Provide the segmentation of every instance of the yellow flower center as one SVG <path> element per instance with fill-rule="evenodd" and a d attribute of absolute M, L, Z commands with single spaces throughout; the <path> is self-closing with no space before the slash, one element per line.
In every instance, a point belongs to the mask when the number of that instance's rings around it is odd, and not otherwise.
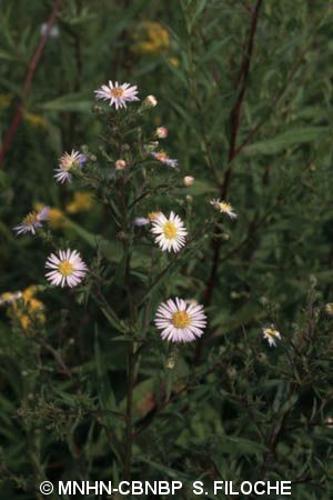
<path fill-rule="evenodd" d="M 169 221 L 165 223 L 163 227 L 163 231 L 165 238 L 170 239 L 174 239 L 177 235 L 177 228 L 175 224 L 173 222 Z"/>
<path fill-rule="evenodd" d="M 65 261 L 60 262 L 58 266 L 58 270 L 62 275 L 66 277 L 71 275 L 73 273 L 74 269 L 72 263 L 67 260 L 63 260 Z"/>
<path fill-rule="evenodd" d="M 225 202 L 220 202 L 220 204 L 219 204 L 221 212 L 230 212 L 232 209 L 231 205 L 229 203 Z"/>
<path fill-rule="evenodd" d="M 187 327 L 191 323 L 191 319 L 189 315 L 186 311 L 182 310 L 184 311 L 178 311 L 174 313 L 171 320 L 173 325 L 178 329 L 182 329 Z"/>
<path fill-rule="evenodd" d="M 23 219 L 23 223 L 28 225 L 32 225 L 38 222 L 37 213 L 35 212 L 31 212 Z"/>
<path fill-rule="evenodd" d="M 147 216 L 150 221 L 153 221 L 157 219 L 157 218 L 160 214 L 161 213 L 156 211 L 154 212 L 149 212 Z"/>
<path fill-rule="evenodd" d="M 28 330 L 31 325 L 31 321 L 28 315 L 24 314 L 23 314 L 18 317 L 21 326 L 23 330 Z"/>
<path fill-rule="evenodd" d="M 118 87 L 111 89 L 111 95 L 115 98 L 120 98 L 122 97 L 124 93 L 124 89 L 120 87 Z"/>
<path fill-rule="evenodd" d="M 160 153 L 156 153 L 155 158 L 156 156 L 156 159 L 162 162 L 167 160 L 168 159 L 168 155 L 164 152 L 158 152 Z"/>
<path fill-rule="evenodd" d="M 13 293 L 9 292 L 4 292 L 4 293 L 0 295 L 0 297 L 1 301 L 5 302 L 9 302 L 16 299 Z"/>
<path fill-rule="evenodd" d="M 279 336 L 279 332 L 277 330 L 270 328 L 266 328 L 265 330 L 264 328 L 264 333 L 268 336 L 272 338 L 274 338 L 278 336 Z"/>

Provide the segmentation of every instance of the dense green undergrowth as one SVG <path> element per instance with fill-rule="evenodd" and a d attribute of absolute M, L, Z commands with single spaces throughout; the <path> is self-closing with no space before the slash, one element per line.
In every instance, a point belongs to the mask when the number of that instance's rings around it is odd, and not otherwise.
<path fill-rule="evenodd" d="M 21 124 L 12 138 L 0 170 L 0 452 L 0 499 L 40 498 L 36 488 L 42 480 L 179 479 L 190 485 L 193 480 L 292 480 L 294 499 L 327 499 L 331 496 L 333 407 L 332 400 L 333 235 L 332 108 L 332 10 L 327 2 L 182 0 L 178 2 L 70 0 L 63 1 L 27 94 L 23 85 L 44 24 L 54 5 L 49 1 L 2 0 L 0 7 L 0 132 L 3 145 L 17 108 L 22 104 Z M 180 297 L 203 304 L 208 321 L 203 337 L 191 343 L 174 344 L 163 341 L 153 322 L 159 304 L 170 297 Z M 52 287 L 44 277 L 44 264 L 51 251 L 65 247 L 78 250 L 90 269 L 86 279 L 75 289 Z M 133 220 L 159 211 L 179 214 L 189 232 L 186 246 L 177 254 L 162 252 L 151 236 L 150 225 L 136 227 Z M 94 99 L 94 90 L 110 80 L 138 85 L 140 101 L 118 111 Z M 86 154 L 87 164 L 71 183 L 58 184 L 53 176 L 61 155 L 74 149 Z M 45 205 L 50 207 L 49 220 L 39 235 L 16 235 L 13 230 L 27 213 Z M 168 137 L 160 140 L 160 147 L 179 162 L 175 170 L 153 158 L 157 127 L 168 127 Z M 211 199 L 227 200 L 236 211 L 237 220 L 213 209 Z M 272 347 L 262 333 L 269 326 L 282 334 Z M 156 95 L 157 107 L 144 106 L 146 95 Z M 115 161 L 125 158 L 127 167 L 117 170 Z M 186 487 L 179 498 L 192 498 Z M 22 292 L 15 301 L 8 293 Z"/>

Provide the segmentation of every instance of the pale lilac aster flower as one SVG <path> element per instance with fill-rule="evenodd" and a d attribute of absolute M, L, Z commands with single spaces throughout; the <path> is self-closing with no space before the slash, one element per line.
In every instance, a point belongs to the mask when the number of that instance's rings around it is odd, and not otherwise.
<path fill-rule="evenodd" d="M 191 342 L 202 336 L 207 323 L 207 319 L 202 305 L 186 303 L 183 299 L 175 298 L 175 300 L 170 299 L 163 303 L 158 307 L 154 321 L 157 329 L 161 330 L 161 336 L 163 340 L 167 340 L 173 342 Z"/>
<path fill-rule="evenodd" d="M 150 224 L 150 220 L 148 218 L 142 217 L 136 217 L 133 222 L 134 225 L 139 227 L 144 226 Z"/>
<path fill-rule="evenodd" d="M 152 225 L 151 232 L 156 235 L 155 241 L 163 251 L 169 251 L 179 252 L 185 244 L 186 240 L 187 231 L 182 220 L 172 211 L 168 218 L 161 212 L 157 214 L 152 221 Z"/>
<path fill-rule="evenodd" d="M 38 211 L 32 211 L 28 214 L 27 214 L 19 225 L 14 227 L 14 231 L 15 231 L 17 235 L 31 233 L 35 236 L 37 229 L 42 227 L 44 221 L 48 219 L 49 213 L 49 207 L 44 207 Z"/>
<path fill-rule="evenodd" d="M 164 151 L 154 152 L 155 151 L 151 152 L 151 154 L 153 157 L 153 158 L 166 165 L 172 168 L 175 168 L 178 164 L 178 160 L 174 159 L 171 159 Z"/>
<path fill-rule="evenodd" d="M 109 101 L 109 106 L 114 106 L 117 110 L 120 108 L 127 108 L 126 102 L 139 101 L 138 94 L 137 86 L 132 86 L 128 83 L 118 84 L 118 82 L 113 83 L 113 82 L 109 80 L 108 85 L 102 85 L 99 89 L 95 90 L 96 99 L 100 100 Z"/>
<path fill-rule="evenodd" d="M 66 250 L 59 250 L 56 255 L 54 253 L 49 256 L 46 262 L 45 267 L 52 270 L 45 273 L 46 278 L 52 285 L 64 287 L 64 286 L 75 287 L 83 280 L 87 272 L 87 267 L 81 258 L 80 254 L 76 250 L 72 251 L 68 249 Z"/>
<path fill-rule="evenodd" d="M 73 149 L 70 154 L 66 152 L 60 157 L 59 162 L 59 167 L 54 171 L 56 172 L 54 176 L 58 182 L 62 183 L 67 182 L 71 182 L 72 178 L 71 170 L 81 168 L 87 160 L 87 156 Z"/>
<path fill-rule="evenodd" d="M 262 331 L 263 335 L 263 337 L 267 340 L 270 347 L 276 347 L 277 343 L 277 340 L 281 340 L 281 336 L 280 332 L 276 329 L 274 325 L 270 325 L 269 327 L 264 327 Z"/>
<path fill-rule="evenodd" d="M 222 213 L 227 215 L 232 219 L 238 218 L 237 217 L 237 215 L 233 208 L 231 204 L 225 201 L 222 201 L 218 199 L 214 199 L 210 201 L 210 204 L 217 210 Z"/>

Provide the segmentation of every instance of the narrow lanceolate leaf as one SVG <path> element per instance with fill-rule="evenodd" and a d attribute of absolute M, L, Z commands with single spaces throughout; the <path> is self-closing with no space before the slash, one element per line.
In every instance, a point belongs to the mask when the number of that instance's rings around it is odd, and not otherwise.
<path fill-rule="evenodd" d="M 321 139 L 326 136 L 329 130 L 328 127 L 304 127 L 306 128 L 293 129 L 279 134 L 272 138 L 260 141 L 244 148 L 244 154 L 251 155 L 269 155 L 278 153 L 290 147 L 293 147 L 302 144 L 316 141 Z"/>
<path fill-rule="evenodd" d="M 90 98 L 89 100 L 89 96 L 81 94 L 68 94 L 52 100 L 43 103 L 38 106 L 40 109 L 48 111 L 55 111 L 78 112 L 91 112 L 92 102 Z"/>

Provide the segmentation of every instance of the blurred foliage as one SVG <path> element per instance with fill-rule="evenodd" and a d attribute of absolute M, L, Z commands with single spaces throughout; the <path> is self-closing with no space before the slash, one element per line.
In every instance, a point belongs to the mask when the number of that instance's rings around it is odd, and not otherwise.
<path fill-rule="evenodd" d="M 190 481 L 280 479 L 293 481 L 293 499 L 329 499 L 332 495 L 332 311 L 325 305 L 333 301 L 332 93 L 333 11 L 327 1 L 263 1 L 259 13 L 237 137 L 238 155 L 229 163 L 230 146 L 235 129 L 231 117 L 241 89 L 241 78 L 254 11 L 254 1 L 184 0 L 175 3 L 144 0 L 69 0 L 65 1 L 36 72 L 20 126 L 0 172 L 0 293 L 22 291 L 26 297 L 15 307 L 2 307 L 0 321 L 0 498 L 36 498 L 35 487 L 42 479 L 123 480 L 126 393 L 127 301 L 121 280 L 125 248 L 100 192 L 92 199 L 93 185 L 77 191 L 75 184 L 58 186 L 52 176 L 62 151 L 81 148 L 101 154 L 102 125 L 93 112 L 93 90 L 110 79 L 138 84 L 141 97 L 153 93 L 160 102 L 143 125 L 146 132 L 164 124 L 170 132 L 166 148 L 179 160 L 181 176 L 194 175 L 194 185 L 186 190 L 161 173 L 154 182 L 168 182 L 169 190 L 147 202 L 143 210 L 179 210 L 192 232 L 202 234 L 200 245 L 168 273 L 145 301 L 144 316 L 138 319 L 150 332 L 138 355 L 133 398 L 134 435 L 132 477 L 143 479 L 175 478 Z M 0 1 L 0 133 L 3 138 L 21 96 L 23 81 L 52 6 L 52 1 Z M 42 273 L 50 242 L 28 237 L 16 238 L 11 230 L 37 203 L 52 206 L 50 226 L 56 240 L 76 246 L 106 289 L 106 300 L 117 317 L 90 296 L 89 283 L 77 293 L 47 288 Z M 174 294 L 206 304 L 209 323 L 203 343 L 172 348 L 162 343 L 151 322 L 158 302 Z M 130 285 L 138 294 L 159 266 L 151 262 L 150 245 L 142 244 L 132 259 Z M 237 221 L 218 223 L 214 228 L 206 222 L 211 210 L 209 199 L 218 197 L 231 165 L 227 197 L 239 215 Z M 268 347 L 261 335 L 263 325 L 274 322 L 283 337 L 275 350 Z M 181 498 L 192 498 L 188 490 Z"/>

